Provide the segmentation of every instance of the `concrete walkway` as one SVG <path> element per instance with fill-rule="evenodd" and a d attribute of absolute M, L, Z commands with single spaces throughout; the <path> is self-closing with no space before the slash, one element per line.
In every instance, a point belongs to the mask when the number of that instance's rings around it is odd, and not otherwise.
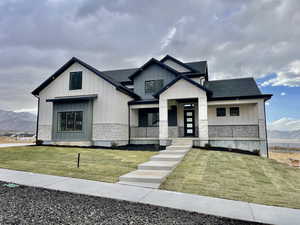
<path fill-rule="evenodd" d="M 179 139 L 178 140 L 174 140 L 172 145 L 167 147 L 166 150 L 160 151 L 159 154 L 151 157 L 150 161 L 143 163 L 138 165 L 138 169 L 124 175 L 120 176 L 118 184 L 129 185 L 143 187 L 153 188 L 157 189 L 172 171 L 181 161 L 189 150 L 191 149 L 192 145 L 192 140 Z"/>
<path fill-rule="evenodd" d="M 68 192 L 116 199 L 142 203 L 191 211 L 200 213 L 256 222 L 285 225 L 299 225 L 300 217 L 300 210 L 262 205 L 244 202 L 208 197 L 183 193 L 160 190 L 124 185 L 85 180 L 72 178 L 55 176 L 16 171 L 4 169 L 0 169 L 0 180 L 2 181 L 43 188 Z"/>
<path fill-rule="evenodd" d="M 8 143 L 4 144 L 0 144 L 0 148 L 9 147 L 25 146 L 35 145 L 36 144 L 30 143 Z"/>

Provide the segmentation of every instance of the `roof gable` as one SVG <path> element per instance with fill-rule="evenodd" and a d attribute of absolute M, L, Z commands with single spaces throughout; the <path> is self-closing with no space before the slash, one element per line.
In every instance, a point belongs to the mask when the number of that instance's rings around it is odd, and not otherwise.
<path fill-rule="evenodd" d="M 162 59 L 159 61 L 165 64 L 165 62 L 169 61 L 169 60 L 174 62 L 176 64 L 186 69 L 188 71 L 183 71 L 186 72 L 200 72 L 195 69 L 184 63 L 173 57 L 169 55 L 167 55 Z"/>
<path fill-rule="evenodd" d="M 212 94 L 210 93 L 212 92 L 205 87 L 191 79 L 186 76 L 182 75 L 181 75 L 177 77 L 169 83 L 163 87 L 163 88 L 153 95 L 156 98 L 158 98 L 160 94 L 161 94 L 171 87 L 180 80 L 182 80 L 182 79 L 186 81 L 200 89 L 208 93 L 208 94 Z"/>
<path fill-rule="evenodd" d="M 31 93 L 34 95 L 38 95 L 40 92 L 65 71 L 72 65 L 75 63 L 78 63 L 87 69 L 93 72 L 98 76 L 110 83 L 111 85 L 115 86 L 117 90 L 134 98 L 138 99 L 140 97 L 134 93 L 126 87 L 122 85 L 121 84 L 105 74 L 101 72 L 95 68 L 73 56 L 70 60 L 61 67 L 52 75 L 46 80 L 37 88 Z"/>
<path fill-rule="evenodd" d="M 152 58 L 137 70 L 130 76 L 129 77 L 130 81 L 131 80 L 135 77 L 137 76 L 148 67 L 151 65 L 155 64 L 159 66 L 163 69 L 167 70 L 172 73 L 176 76 L 180 75 L 180 73 L 179 73 L 175 70 L 167 65 L 164 64 L 157 60 L 153 58 Z"/>

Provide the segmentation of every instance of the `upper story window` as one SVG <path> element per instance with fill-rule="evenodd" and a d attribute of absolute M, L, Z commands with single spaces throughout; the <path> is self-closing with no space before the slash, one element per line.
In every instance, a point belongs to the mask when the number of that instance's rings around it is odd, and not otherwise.
<path fill-rule="evenodd" d="M 230 107 L 230 116 L 239 116 L 240 114 L 240 112 L 239 107 Z"/>
<path fill-rule="evenodd" d="M 216 113 L 217 117 L 225 117 L 226 115 L 226 108 L 216 108 Z"/>
<path fill-rule="evenodd" d="M 160 90 L 163 86 L 163 80 L 148 80 L 150 81 L 145 81 L 145 94 L 154 94 Z"/>
<path fill-rule="evenodd" d="M 70 90 L 75 90 L 82 89 L 82 72 L 80 71 L 78 72 L 70 72 L 69 91 Z"/>

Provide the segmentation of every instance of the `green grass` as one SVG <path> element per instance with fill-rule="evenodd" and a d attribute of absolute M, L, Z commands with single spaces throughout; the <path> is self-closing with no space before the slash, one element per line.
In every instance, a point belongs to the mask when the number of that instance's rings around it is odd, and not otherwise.
<path fill-rule="evenodd" d="M 226 152 L 210 151 L 192 149 L 185 158 L 161 186 L 161 189 L 202 195 L 228 199 L 252 202 L 262 204 L 286 207 L 295 208 L 300 208 L 300 169 L 296 168 L 292 168 L 287 165 L 279 163 L 273 160 L 250 155 Z"/>
<path fill-rule="evenodd" d="M 138 164 L 149 160 L 149 158 L 158 153 L 147 151 L 137 151 L 115 150 L 100 149 L 78 148 L 52 147 L 36 146 L 29 146 L 25 147 L 18 147 L 0 148 L 0 168 L 4 168 L 16 170 L 63 176 L 86 179 L 107 182 L 117 182 L 119 177 L 120 176 L 136 169 Z M 77 154 L 81 152 L 80 163 L 80 168 L 77 168 Z"/>

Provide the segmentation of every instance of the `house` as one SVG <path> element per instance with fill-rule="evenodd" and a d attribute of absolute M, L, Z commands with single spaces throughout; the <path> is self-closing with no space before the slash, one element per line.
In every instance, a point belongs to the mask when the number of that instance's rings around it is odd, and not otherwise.
<path fill-rule="evenodd" d="M 74 57 L 65 64 L 31 93 L 38 98 L 38 111 L 37 138 L 45 144 L 87 146 L 115 146 L 131 144 L 159 144 L 163 146 L 171 145 L 174 138 L 190 138 L 195 146 L 212 146 L 255 151 L 259 150 L 262 157 L 267 155 L 265 103 L 273 95 L 267 94 L 262 94 L 253 78 L 245 78 L 221 80 L 209 80 L 207 61 L 198 61 L 185 63 L 167 54 L 162 60 L 151 59 L 139 68 L 105 71 L 101 71 Z"/>

